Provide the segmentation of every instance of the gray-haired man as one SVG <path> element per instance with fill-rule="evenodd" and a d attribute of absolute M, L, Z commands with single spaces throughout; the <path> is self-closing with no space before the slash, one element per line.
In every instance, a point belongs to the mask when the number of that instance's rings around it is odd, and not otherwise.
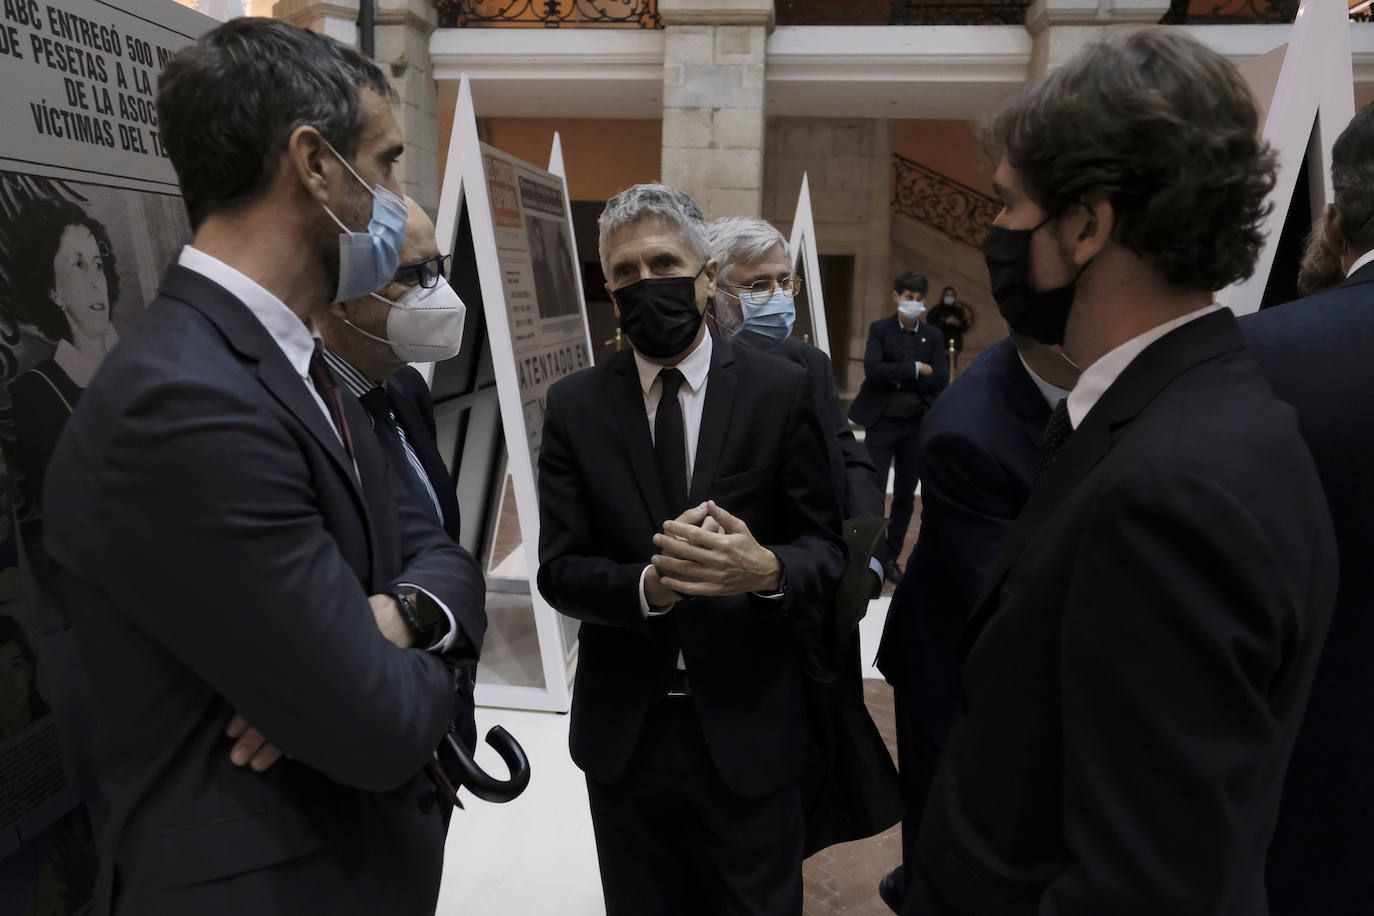
<path fill-rule="evenodd" d="M 608 914 L 739 912 L 794 915 L 801 912 L 802 819 L 798 782 L 804 751 L 803 693 L 790 624 L 806 604 L 826 600 L 842 570 L 840 510 L 831 481 L 827 436 L 802 369 L 708 335 L 703 316 L 718 275 L 701 212 L 684 193 L 661 185 L 638 185 L 612 197 L 600 219 L 600 257 L 622 326 L 634 348 L 550 388 L 540 459 L 541 519 L 539 589 L 556 609 L 584 621 L 570 735 L 572 755 L 586 775 Z"/>

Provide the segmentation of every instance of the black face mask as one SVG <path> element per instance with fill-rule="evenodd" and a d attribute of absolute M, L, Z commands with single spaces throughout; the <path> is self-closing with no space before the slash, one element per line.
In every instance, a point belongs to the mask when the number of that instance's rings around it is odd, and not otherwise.
<path fill-rule="evenodd" d="M 1048 217 L 1030 230 L 1014 230 L 990 226 L 984 245 L 985 259 L 991 283 L 991 292 L 1000 312 L 1013 331 L 1047 345 L 1062 345 L 1078 276 L 1068 285 L 1045 291 L 1035 290 L 1030 283 L 1030 250 L 1032 235 L 1054 217 Z"/>
<path fill-rule="evenodd" d="M 619 310 L 621 327 L 637 350 L 651 359 L 667 359 L 684 351 L 695 339 L 704 318 L 698 309 L 695 281 L 700 272 L 692 277 L 646 278 L 613 291 L 612 295 Z"/>

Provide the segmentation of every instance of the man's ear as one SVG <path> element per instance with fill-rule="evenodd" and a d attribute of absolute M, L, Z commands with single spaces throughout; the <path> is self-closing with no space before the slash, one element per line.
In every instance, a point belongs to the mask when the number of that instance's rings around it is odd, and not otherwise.
<path fill-rule="evenodd" d="M 1335 203 L 1328 203 L 1325 208 L 1323 230 L 1325 240 L 1329 249 L 1339 258 L 1345 254 L 1347 245 L 1340 223 L 1340 215 Z"/>
<path fill-rule="evenodd" d="M 717 277 L 719 268 L 719 264 L 717 260 L 713 258 L 706 263 L 703 269 L 703 275 L 707 282 L 707 288 L 706 293 L 708 302 L 714 297 L 717 286 Z"/>
<path fill-rule="evenodd" d="M 1114 231 L 1115 215 L 1111 204 L 1106 199 L 1092 201 L 1083 201 L 1070 207 L 1061 219 L 1060 239 L 1067 241 L 1067 246 L 1075 264 L 1081 266 L 1086 264 L 1106 247 Z"/>
<path fill-rule="evenodd" d="M 327 204 L 330 179 L 326 171 L 325 160 L 332 157 L 319 130 L 311 125 L 302 125 L 294 130 L 289 138 L 283 165 L 292 169 L 308 192 L 318 201 Z"/>

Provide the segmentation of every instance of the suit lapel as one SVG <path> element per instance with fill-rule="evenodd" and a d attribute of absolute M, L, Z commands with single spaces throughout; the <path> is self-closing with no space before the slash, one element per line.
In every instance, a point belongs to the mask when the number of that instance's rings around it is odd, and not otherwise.
<path fill-rule="evenodd" d="M 178 265 L 173 265 L 169 270 L 162 289 L 163 293 L 199 311 L 218 328 L 235 350 L 255 363 L 257 376 L 270 393 L 305 427 L 328 454 L 338 469 L 350 482 L 361 507 L 365 502 L 354 467 L 330 422 L 306 387 L 308 383 L 297 374 L 280 348 L 248 307 L 213 281 Z"/>
<path fill-rule="evenodd" d="M 1235 316 L 1223 309 L 1185 324 L 1149 346 L 1130 363 L 1075 430 L 1044 477 L 1037 483 L 1013 528 L 960 636 L 960 657 L 965 656 L 998 607 L 997 596 L 1004 578 L 1046 521 L 1107 454 L 1114 434 L 1142 411 L 1155 396 L 1186 370 L 1200 363 L 1245 346 Z"/>
<path fill-rule="evenodd" d="M 689 495 L 689 506 L 694 506 L 705 500 L 715 477 L 729 427 L 738 379 L 733 367 L 734 359 L 733 346 L 722 338 L 713 338 L 713 349 Z"/>
<path fill-rule="evenodd" d="M 642 496 L 644 505 L 651 518 L 651 526 L 656 532 L 668 518 L 667 510 L 648 425 L 642 390 L 632 351 L 626 350 L 617 354 L 612 365 L 614 372 L 613 380 L 612 405 L 635 480 Z"/>

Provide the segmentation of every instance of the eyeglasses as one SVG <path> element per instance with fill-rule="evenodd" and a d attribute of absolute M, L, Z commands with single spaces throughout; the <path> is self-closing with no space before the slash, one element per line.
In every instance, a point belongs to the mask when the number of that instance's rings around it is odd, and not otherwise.
<path fill-rule="evenodd" d="M 777 282 L 770 278 L 760 278 L 747 287 L 735 284 L 723 284 L 745 291 L 744 295 L 748 297 L 753 303 L 762 303 L 767 301 L 771 298 L 775 287 L 781 290 L 784 296 L 790 299 L 795 297 L 802 287 L 803 281 L 801 277 L 790 275 Z"/>
<path fill-rule="evenodd" d="M 395 277 L 401 282 L 406 282 L 406 274 L 415 274 L 419 285 L 423 288 L 431 288 L 435 286 L 440 278 L 447 279 L 451 262 L 451 255 L 440 255 L 422 261 L 398 266 Z"/>

